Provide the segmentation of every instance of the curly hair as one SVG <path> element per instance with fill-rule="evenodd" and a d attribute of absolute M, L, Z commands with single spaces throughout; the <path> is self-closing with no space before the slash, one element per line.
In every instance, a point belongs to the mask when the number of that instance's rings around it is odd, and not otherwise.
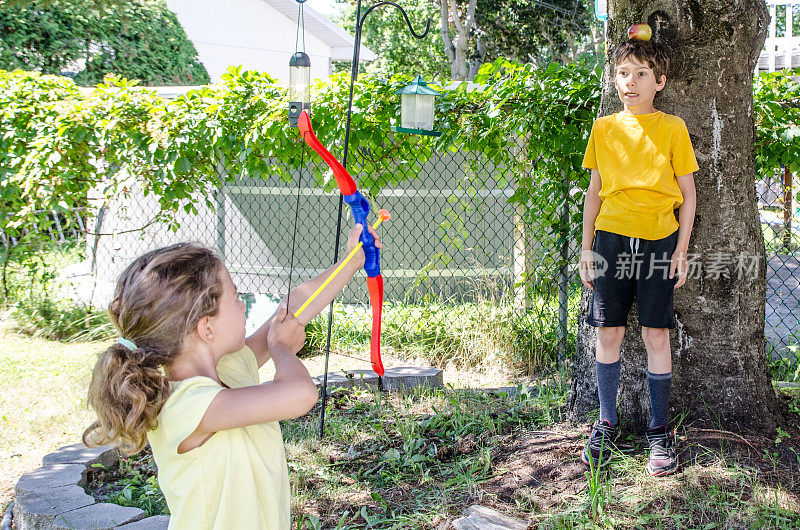
<path fill-rule="evenodd" d="M 98 419 L 83 432 L 83 441 L 88 447 L 116 443 L 124 454 L 135 454 L 145 447 L 147 431 L 156 428 L 158 415 L 170 392 L 170 386 L 163 369 L 171 364 L 181 352 L 184 339 L 195 327 L 202 317 L 216 315 L 223 289 L 221 275 L 224 266 L 221 258 L 210 249 L 192 243 L 181 243 L 151 251 L 138 258 L 126 268 L 117 281 L 113 298 L 108 308 L 110 317 L 121 336 L 135 343 L 137 349 L 131 350 L 117 342 L 99 355 L 88 391 L 88 404 L 96 412 Z"/>
<path fill-rule="evenodd" d="M 630 39 L 617 47 L 612 55 L 614 64 L 618 65 L 627 59 L 632 56 L 639 61 L 648 65 L 653 71 L 657 80 L 660 80 L 661 76 L 667 76 L 668 74 L 670 63 L 669 51 L 665 46 L 657 42 L 649 41 L 645 41 L 638 39 Z"/>

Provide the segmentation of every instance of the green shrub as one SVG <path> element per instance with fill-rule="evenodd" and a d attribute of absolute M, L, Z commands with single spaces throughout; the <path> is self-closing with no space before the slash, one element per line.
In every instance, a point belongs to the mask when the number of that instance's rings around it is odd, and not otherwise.
<path fill-rule="evenodd" d="M 201 85 L 209 82 L 208 73 L 198 59 L 196 50 L 173 13 L 163 0 L 128 0 L 91 4 L 83 0 L 35 0 L 27 2 L 7 3 L 0 8 L 0 68 L 33 70 L 48 74 L 60 74 L 83 63 L 74 79 L 80 85 L 93 85 L 101 82 L 107 72 L 138 80 L 149 86 L 166 85 Z"/>
<path fill-rule="evenodd" d="M 71 243 L 64 246 L 54 245 L 13 249 L 13 255 L 5 254 L 3 264 L 3 288 L 0 297 L 5 315 L 12 320 L 16 329 L 22 333 L 59 341 L 83 342 L 107 339 L 117 335 L 105 310 L 68 299 L 61 291 L 63 286 L 58 274 L 67 266 L 81 262 L 85 257 L 84 244 Z"/>
<path fill-rule="evenodd" d="M 409 304 L 400 302 L 388 302 L 384 305 L 381 337 L 383 350 L 397 352 L 400 356 L 422 358 L 434 366 L 442 367 L 451 364 L 458 368 L 472 369 L 497 363 L 513 369 L 522 374 L 533 374 L 553 371 L 561 353 L 574 350 L 575 340 L 574 331 L 569 332 L 564 343 L 560 340 L 557 300 L 546 302 L 540 299 L 527 311 L 519 310 L 508 300 L 501 302 L 487 299 L 473 302 Z M 366 308 L 335 304 L 331 343 L 331 350 L 345 352 L 369 350 L 372 316 Z M 307 329 L 308 338 L 305 355 L 314 355 L 324 353 L 327 333 L 327 312 L 310 323 Z M 568 330 L 576 329 L 576 315 L 571 311 Z M 573 287 L 571 304 L 575 305 L 580 294 L 579 289 Z"/>

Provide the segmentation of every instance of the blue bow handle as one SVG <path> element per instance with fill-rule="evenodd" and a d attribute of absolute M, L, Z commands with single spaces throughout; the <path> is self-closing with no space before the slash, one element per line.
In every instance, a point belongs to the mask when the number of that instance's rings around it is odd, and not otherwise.
<path fill-rule="evenodd" d="M 343 196 L 344 201 L 350 206 L 353 217 L 354 224 L 361 224 L 363 228 L 359 238 L 363 245 L 365 256 L 365 263 L 364 268 L 368 277 L 375 277 L 381 274 L 380 265 L 380 252 L 375 245 L 374 238 L 367 228 L 367 219 L 370 209 L 369 203 L 363 196 L 360 191 L 356 191 L 355 193 Z"/>

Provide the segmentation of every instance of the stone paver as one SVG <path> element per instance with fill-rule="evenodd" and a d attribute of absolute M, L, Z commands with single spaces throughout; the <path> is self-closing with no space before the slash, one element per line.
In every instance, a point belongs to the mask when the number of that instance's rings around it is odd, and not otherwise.
<path fill-rule="evenodd" d="M 62 513 L 94 504 L 95 500 L 80 487 L 76 485 L 54 488 L 38 491 L 27 491 L 21 494 L 17 493 L 14 500 L 13 517 L 15 527 L 19 529 L 36 528 L 49 528 L 55 521 L 58 516 Z"/>
<path fill-rule="evenodd" d="M 124 530 L 167 530 L 169 522 L 169 516 L 154 516 L 134 522 L 117 527 Z"/>
<path fill-rule="evenodd" d="M 382 383 L 383 389 L 387 391 L 403 391 L 422 386 L 433 387 L 443 387 L 443 370 L 437 368 L 423 367 L 396 367 L 386 369 Z M 347 371 L 328 372 L 327 389 L 329 395 L 332 390 L 339 388 L 348 388 L 367 387 L 378 388 L 380 378 L 371 370 L 351 370 Z M 322 375 L 314 378 L 316 385 L 321 388 L 323 380 Z"/>
<path fill-rule="evenodd" d="M 104 530 L 112 529 L 130 522 L 136 521 L 144 518 L 146 514 L 142 509 L 127 507 L 109 503 L 98 503 L 61 514 L 56 519 L 51 527 L 55 530 L 75 530 L 79 529 Z"/>
<path fill-rule="evenodd" d="M 111 446 L 102 446 L 94 448 L 89 448 L 81 443 L 63 447 L 54 452 L 47 455 L 43 458 L 43 466 L 54 464 L 82 464 L 90 467 L 97 463 L 101 464 L 105 467 L 110 467 L 118 461 L 118 456 L 114 451 L 109 451 L 115 447 Z"/>
<path fill-rule="evenodd" d="M 454 530 L 527 530 L 528 524 L 526 521 L 506 516 L 495 510 L 479 505 L 472 505 L 464 511 L 464 516 L 455 520 L 451 523 Z"/>
<path fill-rule="evenodd" d="M 379 377 L 371 370 L 350 370 L 346 371 L 329 372 L 327 380 L 327 391 L 329 396 L 331 391 L 340 388 L 345 388 L 349 389 L 359 387 L 370 387 L 377 388 L 379 383 Z M 321 389 L 323 382 L 323 376 L 319 376 L 314 378 L 316 385 Z"/>
<path fill-rule="evenodd" d="M 144 519 L 146 514 L 142 509 L 121 506 L 109 503 L 98 503 L 84 491 L 87 471 L 96 463 L 111 468 L 118 460 L 118 451 L 110 447 L 88 448 L 80 444 L 63 447 L 44 457 L 42 467 L 24 474 L 16 484 L 13 517 L 14 528 L 18 530 L 38 530 L 45 529 L 96 530 L 113 528 Z M 151 518 L 149 525 L 137 526 L 136 530 L 158 530 L 166 528 L 161 519 Z"/>
<path fill-rule="evenodd" d="M 440 388 L 444 386 L 443 381 L 443 369 L 424 367 L 395 367 L 386 369 L 383 379 L 383 388 L 388 391 L 393 391 L 408 390 L 419 387 Z"/>
<path fill-rule="evenodd" d="M 36 493 L 50 489 L 63 487 L 72 485 L 76 485 L 81 481 L 83 473 L 86 468 L 85 465 L 77 464 L 53 464 L 38 468 L 32 471 L 26 473 L 21 476 L 15 487 L 15 497 L 18 497 L 25 493 L 35 492 Z"/>

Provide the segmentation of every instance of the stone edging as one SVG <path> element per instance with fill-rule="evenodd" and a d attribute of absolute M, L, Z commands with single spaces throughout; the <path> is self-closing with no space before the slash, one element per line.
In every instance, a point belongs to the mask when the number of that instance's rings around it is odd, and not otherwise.
<path fill-rule="evenodd" d="M 381 382 L 384 391 L 393 392 L 406 391 L 421 387 L 440 388 L 444 386 L 442 369 L 429 367 L 406 366 L 400 367 L 387 368 Z M 327 376 L 327 394 L 330 395 L 333 390 L 343 388 L 347 389 L 359 387 L 369 387 L 378 388 L 380 377 L 371 370 L 360 369 L 358 370 L 341 370 L 334 372 L 329 372 Z M 313 378 L 316 385 L 320 390 L 323 382 L 323 376 L 318 376 Z"/>
<path fill-rule="evenodd" d="M 45 456 L 41 467 L 22 475 L 15 487 L 14 496 L 13 519 L 15 530 L 83 529 L 102 530 L 117 528 L 128 530 L 167 530 L 169 516 L 145 517 L 145 512 L 139 508 L 125 507 L 110 503 L 98 503 L 82 489 L 87 483 L 87 473 L 95 463 L 99 463 L 108 468 L 118 462 L 118 451 L 111 446 L 88 448 L 81 443 L 61 448 Z"/>

